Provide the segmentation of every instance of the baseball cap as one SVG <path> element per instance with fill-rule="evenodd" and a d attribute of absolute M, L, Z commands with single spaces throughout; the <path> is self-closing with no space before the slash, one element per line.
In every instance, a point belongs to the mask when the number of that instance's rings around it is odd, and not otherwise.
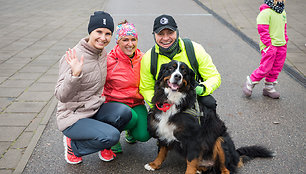
<path fill-rule="evenodd" d="M 158 33 L 162 30 L 166 28 L 170 29 L 171 30 L 176 31 L 177 29 L 177 25 L 173 17 L 172 16 L 163 14 L 163 15 L 158 16 L 154 21 L 153 30 L 153 32 Z"/>

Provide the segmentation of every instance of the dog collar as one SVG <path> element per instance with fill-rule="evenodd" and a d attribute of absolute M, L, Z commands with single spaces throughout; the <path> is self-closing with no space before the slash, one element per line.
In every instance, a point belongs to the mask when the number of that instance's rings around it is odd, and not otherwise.
<path fill-rule="evenodd" d="M 162 107 L 159 107 L 158 104 L 160 103 L 156 103 L 156 107 L 160 110 L 164 112 L 165 112 L 170 109 L 170 107 L 174 104 L 164 103 L 163 103 Z"/>

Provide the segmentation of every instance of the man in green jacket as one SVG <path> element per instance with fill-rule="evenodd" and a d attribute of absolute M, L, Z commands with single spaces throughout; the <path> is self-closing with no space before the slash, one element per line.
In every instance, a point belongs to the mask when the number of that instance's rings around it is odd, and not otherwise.
<path fill-rule="evenodd" d="M 158 75 L 161 65 L 170 62 L 171 60 L 175 60 L 185 62 L 191 69 L 192 67 L 189 61 L 183 40 L 179 36 L 179 32 L 175 21 L 172 16 L 166 15 L 162 15 L 157 17 L 154 21 L 153 30 L 153 34 L 155 42 L 155 51 L 157 54 L 157 60 L 156 76 L 155 78 L 151 72 L 151 49 L 146 52 L 143 57 L 141 62 L 140 79 L 140 84 L 139 89 L 144 98 L 151 108 L 152 106 L 151 100 L 154 94 L 155 79 L 157 79 Z M 201 76 L 202 80 L 196 88 L 196 92 L 199 97 L 200 102 L 202 102 L 207 106 L 211 108 L 216 109 L 216 101 L 210 94 L 219 87 L 221 83 L 221 79 L 220 75 L 212 61 L 210 55 L 206 53 L 205 49 L 199 44 L 192 41 L 193 46 L 195 55 L 198 65 L 198 72 Z"/>

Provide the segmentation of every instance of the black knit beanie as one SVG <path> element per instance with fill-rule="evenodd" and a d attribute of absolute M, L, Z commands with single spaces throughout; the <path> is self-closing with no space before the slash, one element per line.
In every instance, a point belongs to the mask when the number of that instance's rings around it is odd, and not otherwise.
<path fill-rule="evenodd" d="M 113 34 L 114 28 L 114 24 L 113 19 L 110 14 L 103 11 L 95 11 L 94 14 L 90 16 L 90 20 L 88 26 L 88 32 L 89 34 L 94 30 L 98 28 L 106 28 L 110 30 Z"/>

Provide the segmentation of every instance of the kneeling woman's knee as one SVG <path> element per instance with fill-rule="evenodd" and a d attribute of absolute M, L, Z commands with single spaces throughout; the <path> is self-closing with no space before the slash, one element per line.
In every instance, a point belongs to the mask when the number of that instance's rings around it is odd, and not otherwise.
<path fill-rule="evenodd" d="M 121 132 L 124 128 L 125 125 L 131 120 L 132 116 L 131 108 L 128 106 L 122 103 L 116 102 L 110 102 L 105 105 L 106 109 L 108 113 L 105 115 L 107 115 L 106 122 L 114 126 Z"/>
<path fill-rule="evenodd" d="M 109 134 L 104 137 L 100 139 L 101 144 L 105 144 L 106 142 L 107 146 L 109 146 L 110 147 L 116 144 L 117 144 L 120 139 L 120 133 L 119 131 L 114 129 L 114 131 L 107 133 Z"/>
<path fill-rule="evenodd" d="M 121 104 L 119 108 L 118 106 L 118 111 L 117 111 L 119 115 L 120 115 L 123 122 L 127 122 L 131 120 L 132 116 L 131 108 L 128 106 L 124 104 Z"/>
<path fill-rule="evenodd" d="M 120 139 L 120 133 L 118 134 L 114 134 L 113 136 L 109 137 L 108 136 L 108 140 L 111 147 L 112 146 L 116 144 L 117 144 Z"/>

